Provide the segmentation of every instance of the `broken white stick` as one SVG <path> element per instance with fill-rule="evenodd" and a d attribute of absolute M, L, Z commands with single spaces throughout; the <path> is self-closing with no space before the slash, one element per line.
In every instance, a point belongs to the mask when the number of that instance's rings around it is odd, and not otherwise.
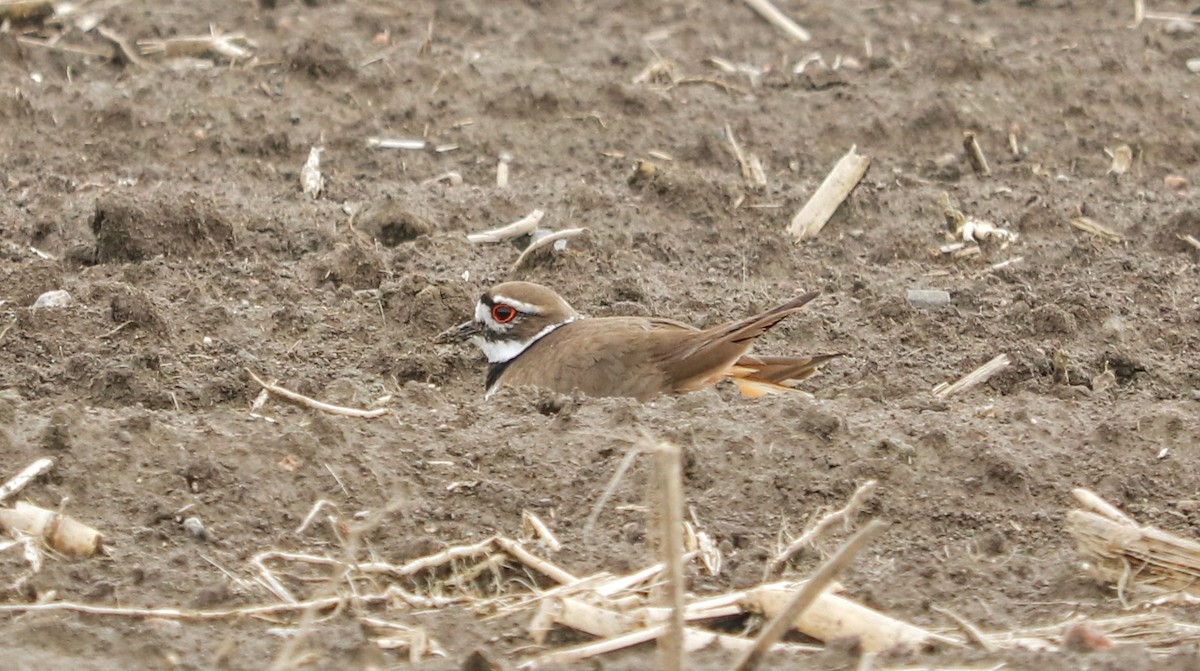
<path fill-rule="evenodd" d="M 963 133 L 963 144 L 969 163 L 978 176 L 986 176 L 990 175 L 990 170 L 987 161 L 977 140 L 976 134 L 972 131 L 967 131 Z"/>
<path fill-rule="evenodd" d="M 146 68 L 150 66 L 137 52 L 123 35 L 103 25 L 97 24 L 93 26 L 89 25 L 91 21 L 90 17 L 86 19 L 82 18 L 75 25 L 83 32 L 90 32 L 93 27 L 100 36 L 114 43 L 120 50 L 125 58 L 131 63 L 139 67 Z M 103 15 L 92 15 L 97 17 Z"/>
<path fill-rule="evenodd" d="M 270 394 L 264 387 L 259 393 L 251 404 L 250 411 L 253 414 L 262 408 L 270 398 Z"/>
<path fill-rule="evenodd" d="M 818 569 L 800 588 L 787 595 L 777 612 L 769 617 L 769 621 L 758 635 L 752 648 L 741 657 L 734 668 L 738 671 L 754 671 L 767 653 L 806 611 L 810 610 L 813 605 L 833 582 L 839 573 L 845 569 L 869 542 L 886 528 L 887 524 L 879 520 L 872 520 L 849 539 L 828 559 Z M 867 651 L 866 642 L 862 641 L 863 649 Z"/>
<path fill-rule="evenodd" d="M 665 633 L 668 625 L 658 625 L 551 652 L 518 664 L 518 669 L 537 669 L 547 666 L 567 664 L 621 650 L 658 639 Z M 557 621 L 573 628 L 577 625 L 596 628 L 618 628 L 627 616 L 611 611 L 604 611 L 577 600 L 572 609 L 564 610 Z M 751 640 L 727 634 L 719 634 L 691 627 L 684 629 L 685 646 L 688 651 L 695 651 L 717 646 L 728 651 L 741 652 L 749 649 L 753 644 Z M 776 643 L 771 650 L 782 652 L 817 652 L 822 649 L 812 646 L 782 643 Z M 598 619 L 603 615 L 616 616 Z"/>
<path fill-rule="evenodd" d="M 801 240 L 816 236 L 865 175 L 871 161 L 870 157 L 858 154 L 856 150 L 856 146 L 852 146 L 848 153 L 841 158 L 813 195 L 792 221 L 787 229 L 796 239 Z"/>
<path fill-rule="evenodd" d="M 579 582 L 579 578 L 549 561 L 535 555 L 526 549 L 518 542 L 502 536 L 496 536 L 493 543 L 526 566 L 545 575 L 560 584 L 573 584 Z"/>
<path fill-rule="evenodd" d="M 249 58 L 253 53 L 245 47 L 253 46 L 243 33 L 222 33 L 211 27 L 209 35 L 172 37 L 164 40 L 144 40 L 137 43 L 142 55 L 162 54 L 166 58 L 201 58 L 220 55 L 234 61 Z"/>
<path fill-rule="evenodd" d="M 561 542 L 547 524 L 534 513 L 525 509 L 522 513 L 522 528 L 544 545 L 551 552 L 557 552 L 561 547 Z"/>
<path fill-rule="evenodd" d="M 312 147 L 300 174 L 303 193 L 315 201 L 324 189 L 324 179 L 320 169 L 320 155 L 324 149 L 321 145 Z"/>
<path fill-rule="evenodd" d="M 702 564 L 711 577 L 720 575 L 723 561 L 722 554 L 717 544 L 707 532 L 700 530 L 695 522 L 684 522 L 685 540 L 685 548 L 699 557 Z"/>
<path fill-rule="evenodd" d="M 1014 121 L 1010 125 L 1008 136 L 1008 143 L 1011 155 L 1015 158 L 1019 158 L 1022 153 L 1020 142 L 1021 127 L 1019 123 Z"/>
<path fill-rule="evenodd" d="M 978 243 L 985 240 L 993 240 L 1005 243 L 1016 241 L 1018 233 L 1000 227 L 989 221 L 970 218 L 966 218 L 957 232 L 965 243 Z"/>
<path fill-rule="evenodd" d="M 751 153 L 748 157 L 751 184 L 764 189 L 768 184 L 765 170 L 759 157 L 755 154 Z"/>
<path fill-rule="evenodd" d="M 1129 525 L 1098 513 L 1076 509 L 1068 512 L 1066 530 L 1073 537 L 1093 576 L 1116 587 L 1122 602 L 1128 604 L 1130 596 L 1137 594 L 1158 596 L 1166 593 L 1195 598 L 1198 592 L 1195 577 L 1200 571 L 1200 543 L 1196 539 L 1179 536 L 1151 526 Z"/>
<path fill-rule="evenodd" d="M 1193 14 L 1169 12 L 1148 11 L 1150 12 L 1143 12 L 1144 19 L 1151 20 L 1173 22 L 1200 23 L 1200 18 Z"/>
<path fill-rule="evenodd" d="M 992 265 L 989 269 L 991 271 L 997 271 L 1020 263 L 1024 260 L 1023 256 L 1017 256 Z"/>
<path fill-rule="evenodd" d="M 1104 149 L 1111 159 L 1111 164 L 1108 173 L 1118 176 L 1122 175 L 1129 171 L 1133 161 L 1133 151 L 1131 147 L 1123 144 L 1112 150 Z"/>
<path fill-rule="evenodd" d="M 666 568 L 667 580 L 667 592 L 666 605 L 670 608 L 669 626 L 665 635 L 658 643 L 663 656 L 663 665 L 666 671 L 681 671 L 684 667 L 684 572 L 683 561 L 684 547 L 682 473 L 680 450 L 675 444 L 659 443 L 655 451 L 658 482 L 655 486 L 660 491 L 661 557 Z"/>
<path fill-rule="evenodd" d="M 724 127 L 725 135 L 734 156 L 738 163 L 743 178 L 749 186 L 762 188 L 767 185 L 766 176 L 760 159 L 754 154 L 745 154 L 728 123 Z"/>
<path fill-rule="evenodd" d="M 309 512 L 305 517 L 300 526 L 293 532 L 297 535 L 301 535 L 309 526 L 323 507 L 335 505 L 332 502 L 325 499 L 319 499 L 312 507 Z M 266 393 L 264 389 L 263 393 Z"/>
<path fill-rule="evenodd" d="M 597 595 L 608 598 L 635 588 L 658 576 L 665 569 L 665 565 L 660 562 L 631 574 L 610 578 L 594 586 L 593 590 Z"/>
<path fill-rule="evenodd" d="M 685 621 L 690 622 L 742 615 L 745 611 L 741 604 L 745 597 L 745 592 L 734 592 L 722 594 L 691 602 L 685 607 L 684 614 Z M 654 607 L 646 607 L 632 612 L 647 624 L 655 624 L 665 622 L 670 616 L 669 609 Z"/>
<path fill-rule="evenodd" d="M 528 234 L 535 230 L 546 213 L 540 209 L 535 209 L 524 217 L 510 224 L 500 227 L 473 234 L 468 234 L 467 239 L 471 244 L 490 243 L 498 243 Z"/>
<path fill-rule="evenodd" d="M 1133 519 L 1115 506 L 1109 503 L 1093 492 L 1085 488 L 1077 488 L 1072 490 L 1072 494 L 1085 509 L 1103 516 L 1118 523 L 1132 527 L 1139 527 L 1138 523 Z"/>
<path fill-rule="evenodd" d="M 512 156 L 507 153 L 503 153 L 499 156 L 499 160 L 497 165 L 496 186 L 501 189 L 507 188 L 509 180 L 509 165 L 512 160 Z"/>
<path fill-rule="evenodd" d="M 452 170 L 447 172 L 425 180 L 421 184 L 424 186 L 441 182 L 445 182 L 452 186 L 460 186 L 463 182 L 462 174 L 457 171 Z"/>
<path fill-rule="evenodd" d="M 942 383 L 934 387 L 933 393 L 937 398 L 942 399 L 971 388 L 986 381 L 996 373 L 1008 366 L 1012 362 L 1007 354 L 1002 353 L 966 375 L 952 384 Z"/>
<path fill-rule="evenodd" d="M 367 139 L 367 146 L 372 148 L 391 149 L 414 150 L 420 150 L 424 149 L 427 143 L 424 139 L 383 138 L 372 137 Z"/>
<path fill-rule="evenodd" d="M 272 394 L 309 408 L 333 414 L 358 418 L 375 418 L 390 413 L 388 408 L 378 408 L 369 410 L 339 406 L 325 403 L 274 384 L 268 383 L 257 376 L 253 371 L 246 369 L 251 378 L 264 389 Z"/>
<path fill-rule="evenodd" d="M 594 605 L 580 598 L 562 597 L 545 601 L 542 610 L 549 612 L 551 620 L 555 623 L 602 638 L 609 638 L 621 636 L 639 627 L 651 627 L 646 632 L 655 631 L 658 625 L 670 617 L 664 609 L 648 609 L 628 614 Z M 684 645 L 687 652 L 701 649 L 714 642 L 726 650 L 743 651 L 749 648 L 754 642 L 750 639 L 729 635 L 717 634 L 688 626 L 684 630 Z M 736 615 L 742 612 L 736 604 L 730 602 L 717 611 L 710 608 L 689 619 L 700 619 Z M 812 652 L 821 651 L 819 647 L 808 645 L 777 644 L 775 650 L 795 652 Z"/>
<path fill-rule="evenodd" d="M 813 604 L 792 621 L 792 628 L 816 639 L 826 642 L 838 639 L 857 638 L 865 652 L 879 652 L 898 647 L 911 651 L 933 641 L 942 641 L 958 645 L 957 640 L 939 635 L 876 611 L 847 598 L 826 591 L 821 593 Z M 772 583 L 748 590 L 744 605 L 750 610 L 763 613 L 766 617 L 773 618 L 780 612 L 795 592 L 795 586 L 785 583 Z"/>
<path fill-rule="evenodd" d="M 1125 239 L 1123 235 L 1103 224 L 1089 217 L 1083 216 L 1078 216 L 1070 219 L 1070 225 L 1075 228 L 1096 236 L 1101 237 L 1112 242 L 1120 242 Z"/>
<path fill-rule="evenodd" d="M 92 556 L 99 550 L 102 538 L 99 531 L 63 514 L 21 501 L 12 509 L 0 508 L 0 526 L 7 530 L 20 532 L 39 538 L 51 548 L 59 552 L 80 556 Z"/>
<path fill-rule="evenodd" d="M 562 597 L 545 600 L 542 609 L 550 614 L 552 622 L 602 638 L 609 638 L 622 635 L 643 625 L 632 615 L 591 604 L 579 598 Z"/>
<path fill-rule="evenodd" d="M 810 42 L 811 34 L 782 12 L 769 0 L 745 0 L 746 4 L 756 11 L 760 16 L 799 42 Z"/>
<path fill-rule="evenodd" d="M 16 475 L 0 486 L 0 504 L 22 490 L 40 475 L 46 472 L 54 465 L 53 458 L 45 457 L 39 459 L 32 463 Z"/>
<path fill-rule="evenodd" d="M 873 493 L 877 486 L 877 480 L 869 480 L 857 488 L 844 507 L 823 517 L 809 530 L 793 541 L 776 557 L 772 560 L 765 571 L 764 579 L 775 574 L 796 554 L 822 536 L 827 531 L 839 522 L 847 529 L 852 522 L 854 518 L 869 496 Z"/>
<path fill-rule="evenodd" d="M 58 260 L 57 257 L 32 246 L 28 246 L 28 250 L 40 259 L 54 261 Z"/>
<path fill-rule="evenodd" d="M 730 146 L 731 151 L 738 162 L 742 177 L 748 182 L 752 179 L 749 163 L 734 134 L 730 125 L 726 122 L 724 129 L 726 139 Z"/>
<path fill-rule="evenodd" d="M 624 649 L 650 641 L 655 640 L 665 632 L 667 624 L 635 631 L 619 636 L 555 651 L 526 661 L 518 665 L 518 669 L 536 669 L 552 665 L 564 665 Z"/>
<path fill-rule="evenodd" d="M 533 254 L 539 250 L 570 238 L 578 236 L 590 230 L 586 228 L 573 228 L 558 231 L 543 237 L 530 244 L 520 255 L 513 265 L 514 270 L 519 268 L 532 257 Z"/>

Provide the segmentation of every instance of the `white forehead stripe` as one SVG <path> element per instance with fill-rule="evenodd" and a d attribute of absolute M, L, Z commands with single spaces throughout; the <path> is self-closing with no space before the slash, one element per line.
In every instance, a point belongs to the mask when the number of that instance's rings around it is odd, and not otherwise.
<path fill-rule="evenodd" d="M 482 300 L 477 303 L 475 311 L 475 320 L 485 324 L 490 331 L 505 332 L 511 329 L 513 323 L 500 323 L 493 319 L 489 308 Z M 496 305 L 503 304 L 512 307 L 522 314 L 537 315 L 542 313 L 541 309 L 531 304 L 501 296 L 497 296 L 492 300 Z"/>

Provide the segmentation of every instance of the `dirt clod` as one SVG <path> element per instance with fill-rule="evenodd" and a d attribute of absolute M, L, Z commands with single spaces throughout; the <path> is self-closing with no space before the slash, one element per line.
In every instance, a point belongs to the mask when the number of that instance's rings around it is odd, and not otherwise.
<path fill-rule="evenodd" d="M 390 196 L 368 204 L 355 220 L 355 228 L 388 247 L 393 247 L 431 232 L 434 228 L 426 219 L 412 211 L 403 203 Z"/>
<path fill-rule="evenodd" d="M 117 324 L 126 324 L 162 335 L 166 330 L 166 326 L 151 298 L 143 292 L 136 290 L 131 290 L 126 293 L 118 293 L 111 298 L 110 305 L 111 320 Z"/>
<path fill-rule="evenodd" d="M 139 262 L 159 255 L 174 257 L 210 256 L 231 249 L 233 242 L 233 229 L 210 201 L 194 194 L 173 194 L 156 193 L 138 197 L 128 195 L 103 197 L 97 201 L 90 226 L 95 237 L 97 260 L 102 263 Z"/>
<path fill-rule="evenodd" d="M 52 411 L 44 428 L 41 435 L 41 446 L 52 452 L 58 452 L 71 449 L 73 442 L 73 435 L 79 420 L 78 411 L 74 408 L 67 406 L 63 406 Z"/>
<path fill-rule="evenodd" d="M 373 289 L 378 288 L 386 272 L 385 262 L 381 254 L 372 247 L 357 243 L 337 243 L 333 250 L 322 255 L 315 268 L 315 279 L 317 284 L 330 282 L 337 286 L 346 286 L 352 289 Z"/>

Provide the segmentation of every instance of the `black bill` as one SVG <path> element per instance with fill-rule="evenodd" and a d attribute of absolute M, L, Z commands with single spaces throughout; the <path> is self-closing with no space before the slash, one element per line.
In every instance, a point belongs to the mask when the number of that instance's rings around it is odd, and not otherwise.
<path fill-rule="evenodd" d="M 482 324 L 475 321 L 468 321 L 446 330 L 439 334 L 435 339 L 435 343 L 440 344 L 458 343 L 466 341 L 482 332 Z"/>

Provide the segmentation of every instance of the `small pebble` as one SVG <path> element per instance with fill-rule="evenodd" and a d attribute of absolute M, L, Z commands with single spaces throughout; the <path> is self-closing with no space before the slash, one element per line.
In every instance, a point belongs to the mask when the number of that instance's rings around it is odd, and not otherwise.
<path fill-rule="evenodd" d="M 1190 35 L 1195 32 L 1196 26 L 1189 21 L 1178 19 L 1174 19 L 1169 21 L 1165 24 L 1163 29 L 1166 34 L 1173 35 L 1183 36 Z"/>
<path fill-rule="evenodd" d="M 951 302 L 951 298 L 949 292 L 942 290 L 934 290 L 908 289 L 906 296 L 906 300 L 910 306 L 920 309 L 934 309 L 949 306 Z"/>
<path fill-rule="evenodd" d="M 1186 65 L 1188 70 L 1193 73 L 1200 73 L 1200 58 L 1195 58 L 1187 60 Z"/>
<path fill-rule="evenodd" d="M 211 538 L 208 532 L 199 518 L 193 516 L 185 519 L 183 523 L 184 529 L 191 535 L 197 539 L 203 541 L 209 541 Z"/>
<path fill-rule="evenodd" d="M 69 306 L 72 301 L 71 295 L 65 290 L 53 290 L 41 294 L 36 300 L 32 307 L 35 309 L 50 308 L 61 308 Z"/>

